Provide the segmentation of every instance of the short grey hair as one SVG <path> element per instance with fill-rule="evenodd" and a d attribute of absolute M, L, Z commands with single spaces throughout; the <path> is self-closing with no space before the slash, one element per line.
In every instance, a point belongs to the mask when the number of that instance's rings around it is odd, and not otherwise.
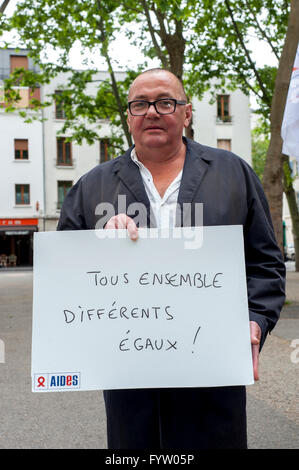
<path fill-rule="evenodd" d="M 169 70 L 164 68 L 150 68 L 152 69 L 148 69 L 140 73 L 135 79 L 130 86 L 128 93 L 128 98 L 129 98 L 132 86 L 138 77 L 148 73 L 159 73 L 166 72 L 170 74 L 175 78 L 181 89 L 182 94 L 182 98 L 187 101 L 188 101 L 187 95 L 185 91 L 184 86 L 182 81 L 179 77 Z"/>

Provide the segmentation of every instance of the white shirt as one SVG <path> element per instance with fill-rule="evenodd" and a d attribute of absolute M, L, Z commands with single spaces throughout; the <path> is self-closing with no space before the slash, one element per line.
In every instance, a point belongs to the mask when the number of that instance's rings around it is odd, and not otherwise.
<path fill-rule="evenodd" d="M 182 170 L 172 182 L 167 189 L 162 199 L 154 184 L 153 177 L 149 170 L 139 161 L 134 147 L 131 152 L 131 157 L 133 161 L 139 168 L 140 172 L 145 188 L 148 197 L 156 220 L 157 228 L 168 228 L 175 227 L 177 202 L 182 176 Z"/>

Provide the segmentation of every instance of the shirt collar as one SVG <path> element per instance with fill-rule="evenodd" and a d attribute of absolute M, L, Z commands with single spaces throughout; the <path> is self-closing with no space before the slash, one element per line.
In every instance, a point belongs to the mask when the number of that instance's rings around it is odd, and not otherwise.
<path fill-rule="evenodd" d="M 133 162 L 140 168 L 140 167 L 142 164 L 138 159 L 135 147 L 133 147 L 132 151 L 131 149 L 131 153 L 130 155 Z"/>

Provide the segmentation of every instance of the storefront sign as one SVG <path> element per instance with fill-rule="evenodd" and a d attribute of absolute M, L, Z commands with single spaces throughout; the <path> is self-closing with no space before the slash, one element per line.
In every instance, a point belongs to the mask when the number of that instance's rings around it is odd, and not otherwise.
<path fill-rule="evenodd" d="M 31 226 L 38 225 L 38 219 L 0 219 L 0 226 L 20 226 L 29 225 Z"/>

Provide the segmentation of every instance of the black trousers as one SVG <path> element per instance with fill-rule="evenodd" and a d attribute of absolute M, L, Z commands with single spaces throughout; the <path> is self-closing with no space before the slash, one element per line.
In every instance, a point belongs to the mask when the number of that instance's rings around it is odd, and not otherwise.
<path fill-rule="evenodd" d="M 227 449 L 242 449 L 247 448 L 246 401 L 246 389 L 242 385 L 233 387 L 199 388 L 157 389 L 107 390 L 104 394 L 107 418 L 107 436 L 109 449 Z"/>

